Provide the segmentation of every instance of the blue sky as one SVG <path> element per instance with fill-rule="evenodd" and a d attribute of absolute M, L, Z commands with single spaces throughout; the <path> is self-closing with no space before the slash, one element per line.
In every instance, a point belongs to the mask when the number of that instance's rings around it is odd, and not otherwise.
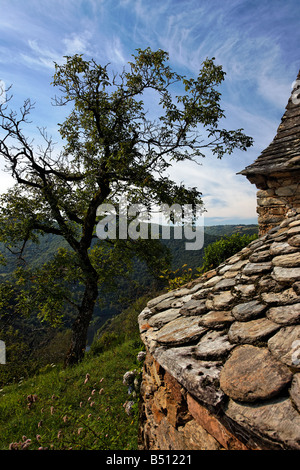
<path fill-rule="evenodd" d="M 196 76 L 205 57 L 215 57 L 226 73 L 225 81 L 222 85 L 222 106 L 227 116 L 225 126 L 232 129 L 241 128 L 254 139 L 254 145 L 247 153 L 238 151 L 220 161 L 208 155 L 202 162 L 201 166 L 184 163 L 174 166 L 169 172 L 171 177 L 189 186 L 196 186 L 202 193 L 207 212 L 205 218 L 206 224 L 223 223 L 247 223 L 256 222 L 256 188 L 242 176 L 236 174 L 255 159 L 274 137 L 290 95 L 292 85 L 300 68 L 300 0 L 17 0 L 0 0 L 0 79 L 7 85 L 13 84 L 14 106 L 19 107 L 28 96 L 37 103 L 32 118 L 32 126 L 46 126 L 50 134 L 56 137 L 57 123 L 62 121 L 62 110 L 52 106 L 51 99 L 57 91 L 50 85 L 54 71 L 54 62 L 63 63 L 64 56 L 79 53 L 104 65 L 109 62 L 114 70 L 119 70 L 129 61 L 137 48 L 163 49 L 169 53 L 171 66 L 179 72 L 191 77 Z M 5 191 L 12 182 L 0 163 L 0 191 Z"/>

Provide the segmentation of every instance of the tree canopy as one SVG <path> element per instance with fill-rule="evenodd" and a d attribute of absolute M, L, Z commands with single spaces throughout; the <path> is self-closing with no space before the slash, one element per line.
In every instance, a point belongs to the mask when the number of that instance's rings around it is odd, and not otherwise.
<path fill-rule="evenodd" d="M 28 98 L 19 111 L 11 110 L 12 95 L 0 104 L 1 131 L 0 154 L 6 162 L 7 169 L 15 180 L 15 185 L 1 196 L 0 223 L 0 241 L 21 259 L 28 240 L 37 242 L 40 236 L 50 233 L 64 238 L 69 248 L 59 250 L 54 258 L 35 272 L 21 265 L 16 271 L 14 283 L 6 281 L 1 284 L 0 308 L 6 309 L 13 299 L 13 305 L 17 312 L 29 313 L 37 308 L 41 318 L 56 323 L 62 319 L 67 303 L 74 311 L 73 336 L 66 364 L 75 363 L 83 357 L 88 329 L 99 294 L 99 286 L 110 286 L 116 278 L 128 272 L 133 256 L 143 258 L 157 274 L 169 257 L 158 240 L 130 239 L 98 240 L 95 231 L 97 223 L 102 216 L 97 213 L 98 206 L 105 203 L 117 204 L 125 193 L 129 204 L 142 203 L 149 207 L 155 204 L 202 204 L 201 195 L 197 188 L 188 188 L 171 180 L 167 173 L 169 167 L 181 161 L 198 159 L 204 156 L 207 149 L 220 158 L 236 149 L 246 150 L 252 143 L 252 139 L 243 133 L 243 129 L 227 130 L 220 127 L 220 121 L 226 116 L 220 105 L 221 95 L 217 88 L 225 78 L 225 72 L 209 58 L 204 61 L 197 77 L 188 79 L 171 69 L 167 52 L 160 50 L 154 52 L 148 48 L 144 50 L 139 49 L 126 69 L 119 73 L 113 73 L 108 65 L 102 66 L 91 60 L 85 60 L 82 55 L 67 56 L 63 65 L 56 64 L 52 85 L 59 91 L 53 103 L 71 110 L 65 120 L 58 126 L 64 145 L 60 152 L 56 151 L 52 138 L 48 136 L 45 128 L 39 128 L 45 146 L 36 146 L 26 135 L 26 126 L 32 126 L 29 117 L 34 105 Z M 149 93 L 155 104 L 155 115 L 146 109 L 144 97 Z M 80 282 L 83 289 L 74 291 L 74 282 Z"/>

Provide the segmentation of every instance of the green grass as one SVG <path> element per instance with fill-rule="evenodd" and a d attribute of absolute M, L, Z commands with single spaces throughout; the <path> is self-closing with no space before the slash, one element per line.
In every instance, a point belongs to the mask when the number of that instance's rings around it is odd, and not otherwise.
<path fill-rule="evenodd" d="M 123 384 L 123 376 L 126 371 L 134 369 L 140 369 L 141 365 L 136 358 L 141 346 L 135 338 L 114 347 L 97 355 L 90 354 L 77 366 L 65 369 L 58 366 L 53 367 L 48 366 L 44 372 L 21 383 L 4 387 L 0 392 L 0 450 L 6 450 L 12 447 L 24 448 L 29 443 L 28 449 L 33 450 L 39 449 L 68 450 L 132 450 L 137 449 L 137 438 L 138 418 L 137 413 L 138 395 L 131 415 L 126 414 L 123 404 L 128 400 L 134 400 L 128 394 L 128 389 Z"/>

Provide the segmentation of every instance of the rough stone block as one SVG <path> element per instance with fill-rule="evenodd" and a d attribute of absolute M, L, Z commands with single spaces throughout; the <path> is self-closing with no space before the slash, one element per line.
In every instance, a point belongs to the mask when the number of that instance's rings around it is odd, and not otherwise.
<path fill-rule="evenodd" d="M 248 448 L 241 442 L 229 431 L 224 427 L 216 417 L 209 412 L 206 408 L 201 405 L 188 393 L 187 398 L 188 407 L 191 414 L 199 425 L 203 427 L 213 438 L 221 444 L 221 446 L 228 450 L 247 450 Z"/>

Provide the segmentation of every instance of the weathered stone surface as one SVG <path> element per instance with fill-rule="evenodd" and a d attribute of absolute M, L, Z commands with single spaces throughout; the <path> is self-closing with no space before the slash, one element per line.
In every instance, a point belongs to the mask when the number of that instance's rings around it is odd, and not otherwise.
<path fill-rule="evenodd" d="M 231 342 L 236 343 L 245 344 L 243 343 L 252 344 L 256 342 L 265 338 L 279 329 L 279 325 L 264 317 L 246 322 L 234 322 L 231 326 L 228 332 L 228 335 Z"/>
<path fill-rule="evenodd" d="M 148 329 L 149 329 L 150 326 L 148 322 L 149 318 L 153 315 L 152 311 L 147 307 L 139 314 L 138 319 L 139 329 L 140 333 L 142 333 Z"/>
<path fill-rule="evenodd" d="M 166 449 L 170 447 L 175 450 L 183 449 L 184 450 L 190 450 L 186 445 L 183 434 L 174 428 L 168 421 L 166 417 L 163 417 L 158 428 L 155 429 L 154 440 L 160 442 L 161 449 Z M 157 450 L 157 447 L 153 447 L 152 450 Z"/>
<path fill-rule="evenodd" d="M 269 349 L 274 356 L 287 365 L 299 370 L 300 368 L 300 325 L 295 326 L 290 326 L 281 328 L 276 334 L 269 339 L 268 344 Z"/>
<path fill-rule="evenodd" d="M 254 319 L 260 315 L 265 309 L 267 307 L 258 300 L 253 300 L 253 301 L 242 303 L 235 306 L 232 310 L 232 314 L 235 319 L 239 321 L 246 321 Z"/>
<path fill-rule="evenodd" d="M 276 266 L 273 271 L 273 275 L 275 280 L 281 282 L 293 282 L 299 280 L 300 280 L 300 267 L 298 268 L 285 268 Z"/>
<path fill-rule="evenodd" d="M 290 184 L 292 185 L 280 187 L 275 190 L 275 194 L 276 194 L 279 196 L 293 196 L 297 190 L 297 185 L 293 184 Z"/>
<path fill-rule="evenodd" d="M 174 297 L 170 297 L 170 298 L 163 300 L 152 307 L 151 308 L 152 312 L 154 313 L 171 308 L 171 305 L 174 300 Z"/>
<path fill-rule="evenodd" d="M 192 315 L 192 316 L 204 314 L 207 311 L 205 298 L 201 300 L 195 299 L 194 298 L 183 304 L 183 305 L 180 310 L 180 314 L 187 316 Z"/>
<path fill-rule="evenodd" d="M 175 298 L 183 298 L 185 296 L 190 294 L 189 288 L 185 287 L 181 287 L 173 291 L 173 296 L 174 294 Z"/>
<path fill-rule="evenodd" d="M 234 264 L 241 260 L 242 258 L 241 252 L 239 252 L 235 254 L 226 260 L 226 264 Z"/>
<path fill-rule="evenodd" d="M 300 322 L 300 303 L 296 304 L 288 305 L 283 306 L 275 307 L 269 309 L 266 314 L 269 319 L 274 322 L 278 323 L 282 325 L 288 325 Z"/>
<path fill-rule="evenodd" d="M 208 295 L 212 290 L 212 288 L 201 288 L 200 290 L 193 294 L 192 295 L 192 299 L 196 299 L 200 300 L 202 299 L 206 299 Z"/>
<path fill-rule="evenodd" d="M 204 315 L 199 318 L 199 324 L 204 327 L 208 328 L 217 329 L 223 328 L 230 325 L 230 324 L 236 319 L 232 316 L 231 311 L 226 311 L 220 310 L 222 311 L 211 311 Z"/>
<path fill-rule="evenodd" d="M 194 286 L 189 289 L 189 293 L 193 295 L 194 294 L 196 293 L 203 288 L 203 282 L 197 282 Z"/>
<path fill-rule="evenodd" d="M 294 373 L 292 384 L 290 390 L 290 396 L 293 403 L 298 411 L 299 413 L 300 411 L 300 373 L 296 373 L 295 375 Z"/>
<path fill-rule="evenodd" d="M 212 309 L 219 310 L 223 310 L 231 306 L 235 298 L 232 294 L 231 291 L 225 291 L 220 293 L 216 293 L 211 300 L 212 302 Z"/>
<path fill-rule="evenodd" d="M 203 284 L 203 287 L 206 288 L 212 287 L 216 285 L 221 279 L 222 281 L 222 277 L 217 275 L 211 278 Z"/>
<path fill-rule="evenodd" d="M 294 234 L 298 235 L 300 232 L 300 226 L 295 226 L 297 227 L 292 227 L 288 229 L 287 233 L 289 234 L 296 235 Z"/>
<path fill-rule="evenodd" d="M 202 359 L 208 360 L 212 360 L 219 359 L 226 355 L 233 349 L 234 345 L 231 344 L 228 339 L 228 335 L 223 331 L 208 331 L 200 340 L 194 351 L 196 356 Z"/>
<path fill-rule="evenodd" d="M 258 198 L 257 202 L 259 206 L 279 205 L 283 205 L 283 201 L 282 203 L 278 198 L 267 197 L 269 198 Z"/>
<path fill-rule="evenodd" d="M 166 293 L 161 295 L 155 298 L 148 301 L 147 305 L 150 309 L 159 303 L 167 299 L 173 298 L 174 299 L 175 297 L 173 292 L 168 292 Z"/>
<path fill-rule="evenodd" d="M 243 259 L 238 261 L 237 262 L 230 265 L 228 265 L 230 271 L 240 271 L 248 262 L 247 258 L 246 260 Z"/>
<path fill-rule="evenodd" d="M 171 308 L 179 308 L 181 307 L 192 298 L 192 294 L 188 294 L 190 295 L 185 295 L 182 297 L 177 298 L 171 302 Z"/>
<path fill-rule="evenodd" d="M 170 308 L 172 309 L 165 310 L 152 316 L 148 321 L 149 325 L 155 328 L 160 328 L 171 321 L 174 320 L 179 317 L 180 313 L 178 308 Z"/>
<path fill-rule="evenodd" d="M 235 285 L 235 280 L 231 278 L 225 278 L 218 282 L 213 288 L 213 292 L 218 291 L 228 290 L 229 289 Z"/>
<path fill-rule="evenodd" d="M 221 388 L 229 397 L 242 402 L 251 402 L 259 400 L 268 399 L 277 395 L 292 380 L 292 374 L 288 368 L 273 357 L 267 348 L 260 348 L 249 345 L 245 345 L 236 347 L 225 364 L 220 375 L 220 384 Z"/>
<path fill-rule="evenodd" d="M 254 274 L 259 274 L 270 271 L 272 267 L 272 263 L 270 262 L 266 262 L 264 263 L 247 263 L 242 272 L 247 275 L 250 276 Z"/>
<path fill-rule="evenodd" d="M 148 326 L 148 329 L 141 332 L 141 338 L 145 345 L 148 351 L 152 354 L 152 353 L 155 349 L 157 346 L 156 338 L 156 334 L 150 326 Z"/>
<path fill-rule="evenodd" d="M 289 227 L 299 226 L 300 224 L 300 220 L 298 219 L 299 220 L 295 220 L 291 222 L 290 221 Z"/>
<path fill-rule="evenodd" d="M 234 291 L 243 297 L 251 297 L 255 294 L 256 288 L 257 287 L 253 284 L 248 284 L 242 285 L 244 284 L 239 284 L 234 287 Z"/>
<path fill-rule="evenodd" d="M 196 422 L 200 425 L 223 446 L 223 448 L 230 450 L 247 450 L 247 447 L 241 442 L 226 428 L 219 422 L 217 418 L 210 413 L 206 408 L 201 405 L 189 394 L 187 396 L 187 402 L 189 411 L 194 418 Z"/>
<path fill-rule="evenodd" d="M 198 317 L 191 316 L 193 317 L 184 317 L 178 318 L 170 322 L 162 327 L 156 334 L 156 340 L 160 343 L 172 345 L 188 344 L 189 342 L 194 341 L 200 337 L 207 330 L 199 325 L 199 321 Z"/>
<path fill-rule="evenodd" d="M 281 255 L 286 254 L 293 253 L 297 251 L 297 249 L 296 247 L 292 247 L 288 242 L 276 243 L 275 242 L 271 245 L 270 250 L 270 254 L 273 256 Z"/>
<path fill-rule="evenodd" d="M 267 276 L 262 276 L 257 282 L 257 289 L 258 293 L 263 293 L 261 294 L 265 295 L 265 293 L 274 292 L 278 292 L 282 291 L 282 286 L 270 275 L 265 275 Z"/>
<path fill-rule="evenodd" d="M 218 270 L 218 274 L 221 275 L 220 278 L 221 279 L 228 271 L 229 273 L 229 270 L 233 271 L 235 270 L 231 269 L 232 266 L 228 264 L 224 264 L 220 266 L 219 266 Z"/>
<path fill-rule="evenodd" d="M 289 238 L 288 242 L 289 244 L 290 245 L 294 247 L 299 247 L 300 245 L 300 235 L 294 235 L 293 237 Z"/>
<path fill-rule="evenodd" d="M 179 427 L 178 431 L 183 434 L 185 446 L 185 449 L 192 450 L 198 447 L 202 450 L 221 450 L 221 446 L 219 442 L 213 437 L 203 428 L 194 421 L 196 420 L 189 421 L 184 427 Z M 178 450 L 182 450 L 182 447 L 178 447 Z"/>
<path fill-rule="evenodd" d="M 272 260 L 272 262 L 274 266 L 287 267 L 295 267 L 300 266 L 300 253 L 290 253 L 292 254 L 288 254 L 277 256 L 275 256 Z"/>
<path fill-rule="evenodd" d="M 293 283 L 292 287 L 296 294 L 300 296 L 300 281 Z"/>
<path fill-rule="evenodd" d="M 249 256 L 249 261 L 252 263 L 259 263 L 267 261 L 269 261 L 271 257 L 270 251 L 268 250 L 265 250 L 261 251 L 257 251 L 253 253 Z"/>
<path fill-rule="evenodd" d="M 223 276 L 225 278 L 223 279 L 235 278 L 238 274 L 240 272 L 236 271 L 228 271 L 226 272 L 225 272 Z"/>
<path fill-rule="evenodd" d="M 192 394 L 198 397 L 204 403 L 211 406 L 218 406 L 222 401 L 224 397 L 224 393 L 218 388 L 219 380 L 219 376 L 222 364 L 217 361 L 204 361 L 194 358 L 191 347 L 179 347 L 177 348 L 157 348 L 154 353 L 154 357 L 160 364 L 164 364 L 164 368 L 172 375 Z"/>
<path fill-rule="evenodd" d="M 278 292 L 263 292 L 261 295 L 262 300 L 268 304 L 281 305 L 296 303 L 299 301 L 299 298 L 295 291 L 291 288 Z"/>
<path fill-rule="evenodd" d="M 230 400 L 226 413 L 233 420 L 250 431 L 269 438 L 271 443 L 273 442 L 275 446 L 279 446 L 283 449 L 287 448 L 296 450 L 300 450 L 300 415 L 292 405 L 291 401 L 287 398 L 278 398 L 261 404 L 243 404 Z"/>
<path fill-rule="evenodd" d="M 251 249 L 253 251 L 257 250 L 259 248 L 264 247 L 265 241 L 265 237 L 261 237 L 258 239 L 253 241 L 248 245 L 248 249 Z"/>

